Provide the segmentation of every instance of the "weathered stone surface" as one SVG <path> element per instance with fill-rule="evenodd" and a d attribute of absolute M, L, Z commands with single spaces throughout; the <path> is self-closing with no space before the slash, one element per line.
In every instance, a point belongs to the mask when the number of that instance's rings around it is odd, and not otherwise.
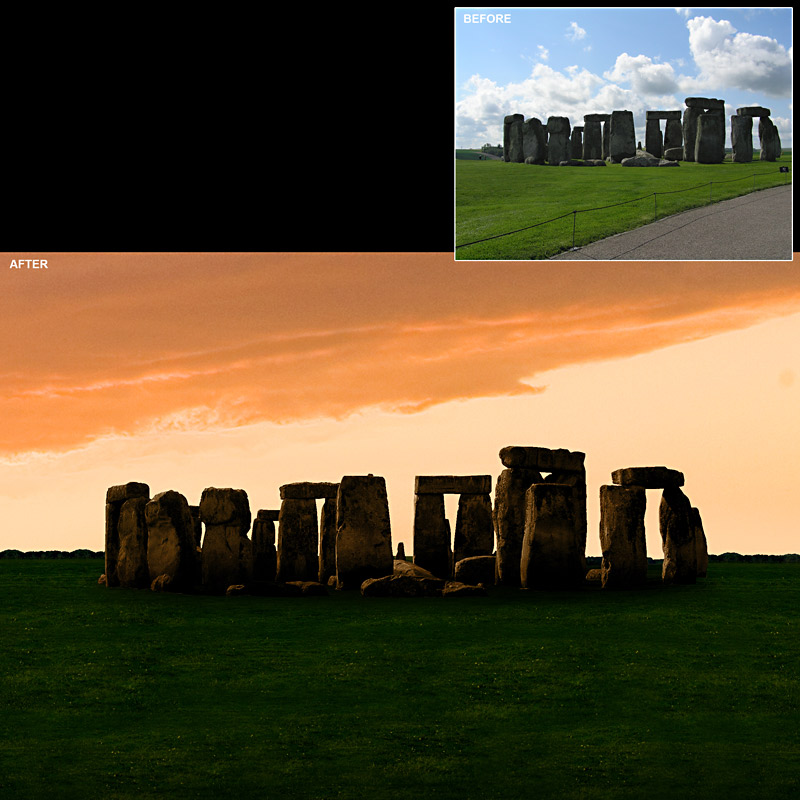
<path fill-rule="evenodd" d="M 196 583 L 199 576 L 198 561 L 194 537 L 193 524 L 188 502 L 182 494 L 172 490 L 156 494 L 145 506 L 145 516 L 148 532 L 148 541 L 147 554 L 149 573 L 151 581 L 164 575 L 170 578 L 172 588 L 180 590 L 191 587 Z"/>
<path fill-rule="evenodd" d="M 526 495 L 526 523 L 520 565 L 520 579 L 523 588 L 576 586 L 582 583 L 586 573 L 585 562 L 580 551 L 573 516 L 572 487 L 559 484 L 532 484 Z"/>
<path fill-rule="evenodd" d="M 684 103 L 689 108 L 693 108 L 711 110 L 709 109 L 724 110 L 724 100 L 714 98 L 694 97 L 686 97 Z"/>
<path fill-rule="evenodd" d="M 522 124 L 524 120 L 524 115 L 520 114 L 507 115 L 504 119 L 504 142 L 503 146 L 504 156 L 504 161 L 509 162 L 517 162 L 522 163 L 524 160 L 523 133 Z"/>
<path fill-rule="evenodd" d="M 681 111 L 679 110 L 664 111 L 658 110 L 648 110 L 646 113 L 646 121 L 655 120 L 681 120 Z"/>
<path fill-rule="evenodd" d="M 545 133 L 544 128 L 540 120 L 536 118 L 531 118 L 521 124 L 522 134 L 522 145 L 525 164 L 545 164 Z"/>
<path fill-rule="evenodd" d="M 638 486 L 653 489 L 672 487 L 679 487 L 684 485 L 684 475 L 679 471 L 661 466 L 635 467 L 619 469 L 612 472 L 612 483 L 625 486 Z"/>
<path fill-rule="evenodd" d="M 483 584 L 485 586 L 491 586 L 495 584 L 496 562 L 496 557 L 491 555 L 469 557 L 455 562 L 454 577 L 455 581 L 471 585 Z"/>
<path fill-rule="evenodd" d="M 585 453 L 577 451 L 569 451 L 565 449 L 550 449 L 542 447 L 516 446 L 508 446 L 501 449 L 499 453 L 500 459 L 504 466 L 511 468 L 520 467 L 543 472 L 551 472 L 555 471 L 564 472 L 584 472 Z"/>
<path fill-rule="evenodd" d="M 664 557 L 662 571 L 662 580 L 666 583 L 690 584 L 696 582 L 697 572 L 697 550 L 694 527 L 691 518 L 691 504 L 680 488 L 672 487 L 663 490 L 659 513 L 659 523 Z"/>
<path fill-rule="evenodd" d="M 431 572 L 416 564 L 411 563 L 406 560 L 394 559 L 393 564 L 393 574 L 398 575 L 402 574 L 407 575 L 411 575 L 412 577 L 423 578 L 436 579 L 436 576 Z"/>
<path fill-rule="evenodd" d="M 359 588 L 366 579 L 391 574 L 393 570 L 393 557 L 388 499 L 384 477 L 369 476 L 344 476 L 340 482 L 337 503 L 336 572 L 339 584 L 344 589 Z"/>
<path fill-rule="evenodd" d="M 724 118 L 719 114 L 704 113 L 698 117 L 697 124 L 694 157 L 696 163 L 721 163 L 724 159 L 724 149 L 725 133 Z"/>
<path fill-rule="evenodd" d="M 415 494 L 414 517 L 414 564 L 428 570 L 440 578 L 450 578 L 450 536 L 445 511 L 444 498 L 442 494 Z"/>
<path fill-rule="evenodd" d="M 778 136 L 777 128 L 769 117 L 762 117 L 759 121 L 758 133 L 761 147 L 760 158 L 761 161 L 774 161 L 781 156 L 780 140 Z"/>
<path fill-rule="evenodd" d="M 602 569 L 594 568 L 587 571 L 586 575 L 585 580 L 589 582 L 602 582 Z"/>
<path fill-rule="evenodd" d="M 463 476 L 415 476 L 415 494 L 486 494 L 491 492 L 491 475 Z"/>
<path fill-rule="evenodd" d="M 570 127 L 569 119 L 566 117 L 549 117 L 547 122 L 548 142 L 548 153 L 547 157 L 549 165 L 558 165 L 561 161 L 569 160 L 571 152 Z"/>
<path fill-rule="evenodd" d="M 663 154 L 665 160 L 673 161 L 677 161 L 684 160 L 684 149 L 681 145 L 681 147 L 674 147 L 665 149 Z"/>
<path fill-rule="evenodd" d="M 203 490 L 200 503 L 200 516 L 205 526 L 202 553 L 202 584 L 211 592 L 224 592 L 230 585 L 246 583 L 253 580 L 253 549 L 251 540 L 246 535 L 250 528 L 251 514 L 248 497 L 245 490 L 239 489 L 210 487 Z"/>
<path fill-rule="evenodd" d="M 683 114 L 682 130 L 684 146 L 684 160 L 694 163 L 695 157 L 695 149 L 697 129 L 697 120 L 704 112 L 702 108 L 692 107 L 687 107 Z"/>
<path fill-rule="evenodd" d="M 316 503 L 314 499 L 284 499 L 281 504 L 278 533 L 277 562 L 276 580 L 280 583 L 296 580 L 313 580 L 318 577 L 319 567 L 318 542 L 318 525 Z"/>
<path fill-rule="evenodd" d="M 422 597 L 441 596 L 445 584 L 445 580 L 420 577 L 404 574 L 396 575 L 392 574 L 378 578 L 367 579 L 362 584 L 360 588 L 362 595 L 366 597 Z"/>
<path fill-rule="evenodd" d="M 642 153 L 633 157 L 623 159 L 620 164 L 626 167 L 657 167 L 660 163 L 660 159 L 655 157 L 649 153 L 643 152 Z"/>
<path fill-rule="evenodd" d="M 707 539 L 705 535 L 701 517 L 698 509 L 693 506 L 690 510 L 690 517 L 695 539 L 696 551 L 696 557 L 697 577 L 707 577 L 708 559 Z"/>
<path fill-rule="evenodd" d="M 325 499 L 327 498 L 336 499 L 338 487 L 338 483 L 328 482 L 298 482 L 282 485 L 279 490 L 281 499 Z"/>
<path fill-rule="evenodd" d="M 129 499 L 122 504 L 118 520 L 119 549 L 117 563 L 117 575 L 120 586 L 132 588 L 147 588 L 151 582 L 147 557 L 147 545 L 148 533 L 145 518 L 145 508 L 149 498 L 140 496 Z"/>
<path fill-rule="evenodd" d="M 663 149 L 663 138 L 658 119 L 651 119 L 648 115 L 652 112 L 647 112 L 648 116 L 646 123 L 645 140 L 645 147 L 646 151 L 657 158 L 661 158 Z"/>
<path fill-rule="evenodd" d="M 279 520 L 280 510 L 278 509 L 260 509 L 257 513 L 257 520 L 270 521 L 276 522 Z"/>
<path fill-rule="evenodd" d="M 678 167 L 681 165 L 675 160 L 661 159 L 657 166 L 662 167 Z"/>
<path fill-rule="evenodd" d="M 771 117 L 771 110 L 767 108 L 759 106 L 751 106 L 747 107 L 737 108 L 736 114 L 740 116 L 751 117 Z"/>
<path fill-rule="evenodd" d="M 327 586 L 317 581 L 292 581 L 287 582 L 287 586 L 295 586 L 299 588 L 302 596 L 326 596 L 329 594 Z"/>
<path fill-rule="evenodd" d="M 470 585 L 457 581 L 448 581 L 443 588 L 442 593 L 443 598 L 444 597 L 488 596 L 484 586 Z"/>
<path fill-rule="evenodd" d="M 646 504 L 646 491 L 643 487 L 633 486 L 605 485 L 600 487 L 600 539 L 603 556 L 601 581 L 603 588 L 625 588 L 640 585 L 646 581 L 647 561 L 644 519 Z"/>
<path fill-rule="evenodd" d="M 587 536 L 587 495 L 585 471 L 578 472 L 568 471 L 555 471 L 543 478 L 545 483 L 552 483 L 566 485 L 572 487 L 572 513 L 580 556 L 584 564 L 583 572 L 585 572 L 585 547 Z"/>
<path fill-rule="evenodd" d="M 598 115 L 586 115 L 584 118 L 583 142 L 582 153 L 584 159 L 602 159 L 602 135 L 601 122 Z"/>
<path fill-rule="evenodd" d="M 112 486 L 107 489 L 106 503 L 122 503 L 129 499 L 136 497 L 145 497 L 149 499 L 150 491 L 148 484 L 137 482 L 131 482 L 121 485 Z"/>
<path fill-rule="evenodd" d="M 277 551 L 275 541 L 276 534 L 275 523 L 272 519 L 263 518 L 260 510 L 253 524 L 252 541 L 253 563 L 253 580 L 260 581 L 275 581 L 277 568 Z"/>
<path fill-rule="evenodd" d="M 532 484 L 542 482 L 542 477 L 539 471 L 522 467 L 512 467 L 504 470 L 497 479 L 493 517 L 497 541 L 496 566 L 496 578 L 498 584 L 516 587 L 520 586 L 520 568 L 522 548 L 525 530 L 526 508 L 526 493 Z"/>
<path fill-rule="evenodd" d="M 606 166 L 606 162 L 601 159 L 588 159 L 584 161 L 584 165 L 589 166 Z"/>
<path fill-rule="evenodd" d="M 453 545 L 453 557 L 455 562 L 474 556 L 491 555 L 494 548 L 494 532 L 492 516 L 492 505 L 490 494 L 462 494 L 459 499 Z"/>
<path fill-rule="evenodd" d="M 583 126 L 576 126 L 572 128 L 571 137 L 571 159 L 583 159 L 583 144 L 582 140 L 583 130 Z"/>
<path fill-rule="evenodd" d="M 173 581 L 172 577 L 168 574 L 162 574 L 153 579 L 150 585 L 151 590 L 155 592 L 166 592 L 174 590 Z"/>
<path fill-rule="evenodd" d="M 319 566 L 318 578 L 320 583 L 326 584 L 332 575 L 336 575 L 336 549 L 337 527 L 337 499 L 327 498 L 323 504 L 320 514 L 320 533 Z"/>
<path fill-rule="evenodd" d="M 98 579 L 98 582 L 97 580 L 98 585 L 107 585 L 106 576 L 104 572 Z"/>
<path fill-rule="evenodd" d="M 609 143 L 609 158 L 615 163 L 619 163 L 624 159 L 636 156 L 636 144 L 633 112 L 625 110 L 615 110 L 611 113 Z"/>
<path fill-rule="evenodd" d="M 565 161 L 561 161 L 558 166 L 586 166 L 587 162 L 580 160 L 570 159 Z"/>
<path fill-rule="evenodd" d="M 668 119 L 665 126 L 665 130 L 663 142 L 664 151 L 669 149 L 680 148 L 683 146 L 683 132 L 680 112 L 678 111 L 675 118 Z"/>
<path fill-rule="evenodd" d="M 751 116 L 740 116 L 734 115 L 730 117 L 731 125 L 732 161 L 739 163 L 750 163 L 753 159 L 752 131 L 753 125 Z"/>

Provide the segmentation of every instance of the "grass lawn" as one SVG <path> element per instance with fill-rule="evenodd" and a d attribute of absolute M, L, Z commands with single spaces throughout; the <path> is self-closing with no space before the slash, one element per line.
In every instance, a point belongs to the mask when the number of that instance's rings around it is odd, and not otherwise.
<path fill-rule="evenodd" d="M 605 237 L 641 226 L 671 214 L 750 192 L 791 182 L 791 172 L 779 173 L 779 166 L 791 166 L 791 155 L 786 153 L 775 163 L 755 161 L 747 165 L 729 162 L 713 165 L 681 162 L 678 168 L 634 168 L 613 164 L 602 167 L 554 167 L 492 161 L 455 160 L 456 214 L 455 254 L 457 259 L 538 259 L 550 257 L 573 245 L 573 217 L 575 221 L 575 246 L 581 246 Z M 506 236 L 467 246 L 459 246 L 529 226 L 567 214 L 563 219 Z M 573 215 L 573 211 L 617 204 L 635 198 L 644 199 L 604 209 Z"/>
<path fill-rule="evenodd" d="M 800 796 L 800 634 L 800 564 L 710 564 L 708 578 L 693 586 L 662 587 L 654 567 L 643 591 L 610 593 L 593 586 L 573 593 L 493 589 L 488 598 L 365 599 L 355 592 L 308 598 L 194 597 L 96 586 L 102 560 L 20 561 L 0 560 L 0 681 L 0 796 L 4 798 L 505 798 L 787 798 Z"/>

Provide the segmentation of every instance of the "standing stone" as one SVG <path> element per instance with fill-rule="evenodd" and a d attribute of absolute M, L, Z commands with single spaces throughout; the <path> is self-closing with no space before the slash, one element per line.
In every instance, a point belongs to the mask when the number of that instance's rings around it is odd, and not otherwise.
<path fill-rule="evenodd" d="M 601 116 L 603 117 L 602 122 L 602 149 L 601 156 L 603 161 L 609 158 L 610 128 L 610 114 L 606 114 Z"/>
<path fill-rule="evenodd" d="M 504 117 L 504 161 L 509 162 L 524 162 L 523 135 L 522 124 L 525 116 L 521 114 L 514 114 Z"/>
<path fill-rule="evenodd" d="M 344 476 L 340 482 L 337 500 L 336 574 L 339 587 L 345 589 L 358 589 L 366 579 L 382 577 L 393 573 L 393 557 L 388 499 L 384 477 L 369 476 Z"/>
<path fill-rule="evenodd" d="M 554 471 L 544 478 L 544 483 L 552 483 L 566 485 L 572 487 L 572 517 L 574 522 L 576 539 L 581 559 L 585 566 L 585 548 L 587 536 L 587 498 L 585 470 L 580 472 Z"/>
<path fill-rule="evenodd" d="M 549 117 L 547 122 L 548 140 L 548 164 L 557 166 L 563 161 L 569 160 L 571 151 L 570 132 L 570 125 L 568 117 Z"/>
<path fill-rule="evenodd" d="M 199 505 L 190 505 L 190 512 L 192 516 L 195 541 L 197 548 L 201 547 L 202 537 L 202 522 L 200 518 Z"/>
<path fill-rule="evenodd" d="M 450 576 L 450 534 L 445 512 L 444 498 L 443 494 L 415 494 L 413 543 L 414 557 L 414 564 L 428 570 L 439 578 L 447 580 Z"/>
<path fill-rule="evenodd" d="M 145 518 L 145 507 L 148 502 L 148 497 L 134 497 L 124 502 L 121 507 L 118 521 L 119 549 L 117 564 L 117 574 L 120 586 L 132 588 L 145 588 L 151 585 L 147 557 L 147 528 Z"/>
<path fill-rule="evenodd" d="M 583 144 L 582 140 L 583 126 L 576 126 L 572 128 L 571 139 L 571 157 L 574 159 L 583 159 Z"/>
<path fill-rule="evenodd" d="M 336 551 L 337 525 L 336 516 L 337 500 L 333 498 L 325 498 L 320 514 L 320 539 L 319 562 L 319 574 L 318 579 L 320 583 L 327 585 L 330 578 L 336 575 Z"/>
<path fill-rule="evenodd" d="M 171 589 L 189 589 L 196 583 L 198 576 L 198 562 L 194 536 L 193 524 L 188 502 L 184 496 L 176 491 L 169 490 L 156 495 L 145 505 L 145 518 L 148 530 L 148 560 L 149 576 L 152 581 L 164 575 L 168 576 Z"/>
<path fill-rule="evenodd" d="M 538 470 L 522 467 L 512 467 L 504 470 L 497 479 L 495 493 L 495 503 L 493 515 L 497 545 L 496 560 L 497 584 L 516 587 L 520 587 L 520 563 L 525 530 L 526 510 L 526 494 L 531 485 L 542 482 L 542 475 Z"/>
<path fill-rule="evenodd" d="M 489 494 L 460 494 L 453 545 L 454 562 L 477 556 L 491 555 L 494 544 L 494 531 L 492 517 L 492 504 Z"/>
<path fill-rule="evenodd" d="M 664 149 L 683 147 L 683 136 L 681 120 L 681 112 L 677 110 L 664 112 L 666 116 L 666 120 L 663 144 Z"/>
<path fill-rule="evenodd" d="M 600 117 L 603 115 L 592 114 L 584 116 L 583 137 L 583 159 L 601 159 L 603 150 L 602 147 L 602 140 L 603 134 L 601 128 L 601 122 Z"/>
<path fill-rule="evenodd" d="M 663 490 L 659 513 L 659 523 L 664 556 L 662 572 L 662 578 L 665 583 L 691 584 L 696 582 L 697 572 L 697 550 L 695 540 L 695 533 L 691 518 L 691 503 L 679 487 L 667 488 Z"/>
<path fill-rule="evenodd" d="M 523 588 L 549 587 L 563 588 L 582 585 L 586 571 L 579 549 L 573 516 L 572 487 L 559 484 L 532 484 L 526 495 L 526 521 L 520 565 L 520 579 Z"/>
<path fill-rule="evenodd" d="M 277 552 L 275 542 L 276 533 L 275 524 L 279 517 L 279 510 L 258 510 L 256 519 L 253 523 L 252 543 L 253 557 L 253 579 L 257 581 L 264 581 L 275 582 L 277 566 Z"/>
<path fill-rule="evenodd" d="M 646 492 L 645 488 L 611 485 L 600 486 L 600 539 L 603 556 L 601 570 L 602 588 L 621 588 L 642 585 L 646 580 L 647 562 L 644 520 L 646 501 Z"/>
<path fill-rule="evenodd" d="M 684 143 L 684 160 L 691 162 L 695 162 L 695 147 L 697 135 L 697 120 L 703 113 L 703 108 L 687 107 L 683 116 L 682 130 Z"/>
<path fill-rule="evenodd" d="M 707 541 L 704 531 L 700 514 L 698 508 L 692 507 L 690 512 L 692 525 L 694 533 L 696 548 L 697 577 L 707 577 L 708 558 Z"/>
<path fill-rule="evenodd" d="M 724 117 L 714 113 L 700 115 L 697 120 L 697 124 L 694 157 L 696 163 L 721 163 L 724 158 L 724 140 L 725 136 L 724 123 Z"/>
<path fill-rule="evenodd" d="M 759 121 L 758 133 L 761 147 L 760 161 L 774 161 L 780 156 L 781 150 L 777 129 L 772 121 L 769 117 L 762 117 Z"/>
<path fill-rule="evenodd" d="M 120 586 L 117 570 L 120 546 L 120 542 L 118 526 L 119 518 L 122 507 L 127 500 L 139 497 L 149 498 L 149 486 L 143 483 L 135 482 L 130 482 L 126 484 L 112 486 L 107 489 L 105 512 L 105 564 L 106 586 L 111 587 Z"/>
<path fill-rule="evenodd" d="M 645 143 L 645 150 L 652 155 L 661 159 L 663 152 L 663 139 L 659 120 L 649 118 L 646 120 Z"/>
<path fill-rule="evenodd" d="M 752 134 L 752 117 L 748 116 L 740 116 L 734 115 L 730 117 L 731 125 L 732 161 L 739 163 L 747 163 L 751 162 L 753 157 Z"/>
<path fill-rule="evenodd" d="M 246 584 L 253 579 L 253 551 L 252 542 L 247 536 L 251 523 L 251 513 L 247 493 L 241 489 L 208 487 L 203 491 L 200 503 L 200 517 L 205 526 L 205 533 L 202 550 L 202 582 L 209 591 L 224 592 L 229 585 Z"/>
<path fill-rule="evenodd" d="M 407 561 L 406 556 L 404 545 L 402 541 L 397 544 L 397 550 L 395 556 L 395 560 Z"/>
<path fill-rule="evenodd" d="M 545 164 L 545 134 L 543 126 L 540 120 L 536 118 L 532 118 L 522 123 L 521 129 L 522 133 L 522 145 L 524 160 L 525 163 L 536 164 Z"/>
<path fill-rule="evenodd" d="M 319 571 L 318 538 L 318 524 L 316 502 L 313 498 L 302 499 L 288 498 L 282 500 L 279 515 L 276 581 L 283 583 L 290 581 L 311 581 L 317 579 Z"/>
<path fill-rule="evenodd" d="M 609 141 L 609 156 L 612 162 L 619 163 L 625 158 L 634 157 L 636 153 L 636 144 L 633 112 L 625 110 L 616 110 L 611 113 Z"/>

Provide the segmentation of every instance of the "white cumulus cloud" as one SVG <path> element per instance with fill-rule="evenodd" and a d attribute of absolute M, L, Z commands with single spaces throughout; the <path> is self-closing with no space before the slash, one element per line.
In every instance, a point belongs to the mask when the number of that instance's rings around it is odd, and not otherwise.
<path fill-rule="evenodd" d="M 616 82 L 628 82 L 636 93 L 648 96 L 669 94 L 678 90 L 679 86 L 672 66 L 666 63 L 655 64 L 650 57 L 643 55 L 631 56 L 626 53 L 621 53 L 617 58 L 613 69 L 605 72 L 604 77 L 608 80 Z"/>

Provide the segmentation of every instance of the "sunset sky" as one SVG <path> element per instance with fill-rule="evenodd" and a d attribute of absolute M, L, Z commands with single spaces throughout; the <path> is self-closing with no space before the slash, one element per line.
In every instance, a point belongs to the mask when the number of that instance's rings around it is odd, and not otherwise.
<path fill-rule="evenodd" d="M 798 513 L 800 465 L 800 273 L 797 263 L 734 262 L 622 263 L 455 263 L 451 254 L 19 254 L 4 254 L 0 309 L 3 340 L 0 406 L 0 549 L 103 549 L 105 489 L 114 484 L 142 480 L 154 493 L 176 488 L 195 505 L 206 486 L 244 488 L 254 510 L 279 507 L 278 486 L 293 481 L 336 481 L 346 474 L 382 474 L 388 483 L 393 539 L 411 549 L 415 474 L 492 474 L 493 484 L 502 469 L 497 452 L 505 445 L 530 445 L 586 451 L 589 531 L 587 554 L 599 555 L 599 488 L 620 467 L 663 465 L 684 471 L 686 493 L 702 514 L 711 552 L 800 552 Z M 649 555 L 660 557 L 657 517 L 658 492 L 650 491 L 647 520 Z M 48 258 L 48 270 L 9 269 L 10 260 Z"/>

